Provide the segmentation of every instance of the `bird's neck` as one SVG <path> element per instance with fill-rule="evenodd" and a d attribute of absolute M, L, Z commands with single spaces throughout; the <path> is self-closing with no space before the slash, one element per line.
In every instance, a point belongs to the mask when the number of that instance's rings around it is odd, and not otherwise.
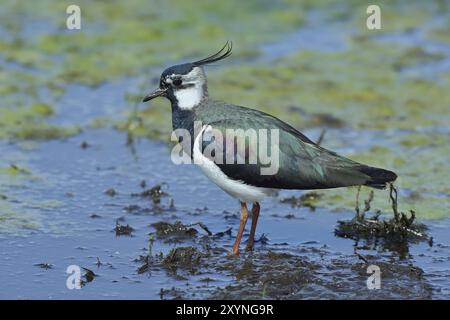
<path fill-rule="evenodd" d="M 193 126 L 194 119 L 195 115 L 195 109 L 193 108 L 182 108 L 178 105 L 177 101 L 171 101 L 172 111 L 172 120 L 173 130 L 180 129 L 186 129 L 190 131 Z"/>

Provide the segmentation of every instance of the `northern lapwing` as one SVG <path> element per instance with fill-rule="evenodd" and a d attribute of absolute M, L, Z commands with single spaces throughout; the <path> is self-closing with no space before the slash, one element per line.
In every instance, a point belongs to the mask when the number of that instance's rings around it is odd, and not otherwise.
<path fill-rule="evenodd" d="M 316 144 L 293 127 L 277 118 L 261 111 L 209 99 L 205 72 L 203 66 L 222 60 L 231 55 L 232 45 L 227 42 L 225 46 L 215 54 L 198 61 L 173 66 L 165 69 L 160 78 L 159 88 L 144 98 L 143 103 L 158 97 L 166 97 L 171 103 L 173 132 L 188 132 L 192 138 L 188 144 L 183 144 L 183 152 L 198 165 L 206 176 L 227 193 L 240 201 L 241 216 L 239 229 L 231 252 L 238 255 L 240 243 L 248 217 L 247 203 L 252 203 L 252 223 L 249 237 L 246 247 L 247 252 L 253 250 L 255 233 L 262 199 L 279 189 L 322 189 L 355 186 L 366 186 L 382 189 L 397 179 L 395 172 L 365 165 L 343 157 Z M 263 171 L 269 164 L 258 154 L 261 149 L 270 149 L 273 154 L 277 153 L 276 169 L 268 173 Z M 244 138 L 244 148 L 238 146 L 238 137 Z M 257 140 L 251 139 L 252 130 L 256 132 Z M 234 133 L 241 132 L 237 135 L 227 135 L 230 128 Z M 277 133 L 265 138 L 261 133 Z M 222 139 L 217 139 L 217 133 L 223 133 Z M 214 152 L 205 153 L 206 149 L 211 150 L 212 145 Z M 176 135 L 180 142 L 186 138 Z"/>

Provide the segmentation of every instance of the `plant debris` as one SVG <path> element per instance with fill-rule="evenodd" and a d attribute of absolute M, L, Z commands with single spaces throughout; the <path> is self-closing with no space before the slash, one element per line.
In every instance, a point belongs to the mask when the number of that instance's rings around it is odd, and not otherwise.
<path fill-rule="evenodd" d="M 266 236 L 267 235 L 263 233 L 259 238 L 255 240 L 255 243 L 259 243 L 263 245 L 264 245 L 268 244 L 269 240 L 270 239 Z"/>
<path fill-rule="evenodd" d="M 188 247 L 178 247 L 171 250 L 168 255 L 164 257 L 163 261 L 163 265 L 171 271 L 175 271 L 180 268 L 181 269 L 186 269 L 192 271 L 190 272 L 195 272 L 200 266 L 200 262 L 201 258 L 205 256 L 202 252 L 198 251 L 195 247 L 190 246 Z"/>
<path fill-rule="evenodd" d="M 39 263 L 37 264 L 34 265 L 43 269 L 53 269 L 53 265 L 49 263 Z"/>
<path fill-rule="evenodd" d="M 232 233 L 232 227 L 227 228 L 225 231 L 218 232 L 213 235 L 214 239 L 221 238 L 226 235 L 230 237 L 231 237 Z"/>
<path fill-rule="evenodd" d="M 162 253 L 159 255 L 153 256 L 153 247 L 155 240 L 154 236 L 152 233 L 149 238 L 149 241 L 148 254 L 144 256 L 141 255 L 136 261 L 144 263 L 137 269 L 138 274 L 149 272 L 151 266 L 156 260 L 160 262 L 163 257 Z"/>
<path fill-rule="evenodd" d="M 203 223 L 199 222 L 187 225 L 182 224 L 179 220 L 172 224 L 168 222 L 160 221 L 151 225 L 156 229 L 156 235 L 161 238 L 165 238 L 167 242 L 168 241 L 179 241 L 188 238 L 192 238 L 196 236 L 199 232 L 192 226 L 198 226 L 206 232 L 209 236 L 213 235 L 212 233 Z"/>
<path fill-rule="evenodd" d="M 398 211 L 398 206 L 397 191 L 393 185 L 390 185 L 390 199 L 392 203 L 393 218 L 386 220 L 380 219 L 381 212 L 377 211 L 372 217 L 366 217 L 371 208 L 370 206 L 373 199 L 373 190 L 364 202 L 365 205 L 362 211 L 359 206 L 359 189 L 358 189 L 356 205 L 355 209 L 356 213 L 354 218 L 349 221 L 338 221 L 338 225 L 335 230 L 335 234 L 340 237 L 349 238 L 356 240 L 362 239 L 377 240 L 383 240 L 385 247 L 389 248 L 389 244 L 398 243 L 396 244 L 406 243 L 409 241 L 421 241 L 425 240 L 430 242 L 430 239 L 425 232 L 427 229 L 425 225 L 415 222 L 415 212 L 410 209 L 410 215 Z"/>
<path fill-rule="evenodd" d="M 123 210 L 127 212 L 128 213 L 136 215 L 144 214 L 148 214 L 159 210 L 164 210 L 159 207 L 158 208 L 154 208 L 142 207 L 138 205 L 131 204 L 124 207 Z"/>
<path fill-rule="evenodd" d="M 132 232 L 135 230 L 132 227 L 127 224 L 127 225 L 121 225 L 118 219 L 116 222 L 116 225 L 114 230 L 116 234 L 116 236 L 121 236 L 125 235 L 128 236 L 132 236 Z"/>
<path fill-rule="evenodd" d="M 161 184 L 158 184 L 149 189 L 142 191 L 144 192 L 136 193 L 132 193 L 131 196 L 135 197 L 137 196 L 145 198 L 150 198 L 155 203 L 160 203 L 161 198 L 168 195 L 169 194 L 162 190 L 162 185 L 165 185 L 165 183 Z M 145 189 L 145 180 L 143 184 L 141 181 L 141 187 Z"/>
<path fill-rule="evenodd" d="M 155 269 L 162 268 L 167 270 L 174 274 L 178 279 L 183 278 L 179 275 L 175 275 L 177 270 L 184 270 L 190 273 L 196 273 L 197 270 L 202 267 L 199 260 L 207 255 L 207 254 L 200 251 L 193 246 L 179 247 L 173 248 L 166 256 L 161 253 L 155 256 L 151 253 L 153 242 L 151 237 L 149 250 L 149 254 L 140 256 L 134 261 L 143 263 L 137 268 L 137 273 L 141 274 L 150 272 L 152 266 Z"/>
<path fill-rule="evenodd" d="M 137 272 L 138 274 L 142 274 L 150 271 L 151 261 L 152 257 L 149 255 L 144 255 L 146 256 L 141 256 L 136 260 L 142 262 L 142 264 L 139 268 L 138 266 Z"/>
<path fill-rule="evenodd" d="M 30 171 L 26 169 L 22 168 L 15 164 L 11 163 L 9 169 L 10 169 L 9 172 L 13 174 L 22 174 L 29 175 L 30 173 Z"/>
<path fill-rule="evenodd" d="M 114 188 L 110 188 L 106 190 L 105 193 L 106 194 L 109 196 L 114 197 L 117 193 L 115 189 Z"/>
<path fill-rule="evenodd" d="M 80 279 L 80 285 L 83 286 L 90 282 L 92 282 L 97 275 L 91 270 L 87 268 L 82 267 L 82 268 L 85 272 L 85 274 L 83 276 L 84 279 Z"/>
<path fill-rule="evenodd" d="M 91 146 L 85 141 L 84 141 L 80 144 L 80 148 L 85 149 L 89 148 Z"/>

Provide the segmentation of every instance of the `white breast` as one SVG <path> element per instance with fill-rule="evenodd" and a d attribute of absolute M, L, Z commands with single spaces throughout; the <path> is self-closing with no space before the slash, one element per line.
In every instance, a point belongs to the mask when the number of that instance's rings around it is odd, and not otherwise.
<path fill-rule="evenodd" d="M 203 155 L 201 151 L 202 136 L 204 132 L 211 129 L 211 127 L 205 125 L 195 139 L 193 151 L 193 155 L 194 161 L 208 178 L 227 193 L 243 202 L 258 202 L 275 191 L 273 189 L 257 187 L 246 184 L 241 181 L 231 179 L 223 173 L 217 165 L 211 160 Z"/>

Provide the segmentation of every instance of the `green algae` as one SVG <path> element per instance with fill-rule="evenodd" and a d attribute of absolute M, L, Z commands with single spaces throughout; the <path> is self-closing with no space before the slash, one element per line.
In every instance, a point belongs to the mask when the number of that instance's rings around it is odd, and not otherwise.
<path fill-rule="evenodd" d="M 0 166 L 0 234 L 17 234 L 21 230 L 25 229 L 36 230 L 42 226 L 41 224 L 39 215 L 32 209 L 23 207 L 21 202 L 25 200 L 18 196 L 14 190 L 9 190 L 8 186 L 22 187 L 27 181 L 35 181 L 36 178 L 30 169 L 22 165 L 11 164 L 8 166 Z"/>
<path fill-rule="evenodd" d="M 380 1 L 376 4 L 379 5 L 381 10 L 381 29 L 375 31 L 379 33 L 402 32 L 408 31 L 424 24 L 434 14 L 436 9 L 420 1 L 400 1 L 396 2 L 388 1 Z M 356 8 L 357 14 L 353 20 L 355 25 L 363 26 L 363 28 L 358 28 L 359 32 L 369 34 L 374 32 L 366 28 L 365 28 L 367 16 L 365 8 L 366 9 L 369 4 L 365 3 L 360 5 Z"/>
<path fill-rule="evenodd" d="M 299 4 L 286 3 L 260 5 L 257 1 L 242 2 L 236 0 L 213 4 L 208 1 L 200 1 L 194 6 L 185 1 L 152 2 L 144 1 L 115 2 L 111 3 L 85 1 L 78 3 L 82 10 L 82 30 L 69 32 L 65 27 L 65 4 L 55 1 L 43 1 L 32 7 L 24 3 L 5 1 L 0 16 L 10 37 L 6 37 L 0 45 L 0 58 L 10 64 L 0 74 L 0 79 L 7 84 L 0 89 L 5 106 L 28 105 L 24 92 L 34 101 L 40 89 L 47 88 L 55 100 L 62 95 L 65 85 L 73 82 L 94 86 L 121 77 L 140 74 L 149 67 L 186 57 L 200 57 L 208 54 L 229 39 L 244 45 L 235 45 L 235 55 L 244 59 L 256 56 L 258 52 L 253 45 L 275 38 L 277 34 L 293 30 L 303 24 L 304 12 Z M 17 108 L 17 115 L 0 113 L 0 138 L 34 139 L 41 140 L 62 138 L 78 133 L 77 128 L 63 128 L 52 125 L 43 119 L 36 122 L 23 113 L 23 108 Z M 23 31 L 28 27 L 27 17 L 32 17 L 42 30 L 32 37 Z M 144 134 L 140 128 L 135 126 L 136 134 Z M 245 34 L 241 32 L 242 28 L 249 29 Z M 155 132 L 148 136 L 153 137 L 159 133 Z M 194 38 L 196 45 L 191 45 Z"/>
<path fill-rule="evenodd" d="M 0 138 L 6 138 L 24 140 L 45 140 L 65 138 L 78 133 L 79 129 L 76 127 L 66 127 L 50 124 L 46 122 L 46 118 L 52 115 L 54 111 L 49 105 L 41 103 L 33 103 L 30 107 L 0 108 Z"/>
<path fill-rule="evenodd" d="M 62 87 L 49 79 L 48 75 L 36 76 L 26 71 L 6 68 L 0 72 L 0 80 L 7 85 L 0 87 L 0 93 L 2 96 L 2 101 L 0 107 L 0 139 L 39 140 L 57 139 L 67 137 L 75 134 L 79 131 L 74 127 L 64 127 L 48 123 L 48 121 L 55 113 L 53 106 L 54 101 L 63 93 Z M 47 90 L 46 98 L 45 104 L 39 96 L 39 91 L 43 89 Z"/>
<path fill-rule="evenodd" d="M 155 101 L 151 108 L 147 108 L 138 112 L 136 117 L 130 116 L 128 121 L 120 123 L 117 127 L 122 130 L 124 130 L 134 135 L 144 137 L 169 141 L 172 126 L 170 120 L 171 114 L 170 107 L 167 106 L 167 102 L 159 100 L 161 101 Z"/>
<path fill-rule="evenodd" d="M 399 176 L 395 184 L 400 190 L 399 207 L 402 211 L 408 212 L 413 209 L 419 218 L 437 219 L 447 217 L 450 211 L 450 174 L 448 170 L 448 164 L 450 152 L 450 139 L 447 133 L 413 132 L 397 134 L 387 146 L 375 146 L 363 151 L 355 151 L 354 153 L 345 155 L 354 160 L 370 165 L 394 170 Z M 315 198 L 314 206 L 326 208 L 338 211 L 347 210 L 354 207 L 356 192 L 356 188 L 341 188 L 329 190 L 321 190 L 317 192 L 319 196 Z M 390 215 L 390 204 L 387 190 L 374 190 L 375 196 L 372 207 L 377 210 Z M 370 188 L 363 188 L 361 198 L 367 197 Z M 326 141 L 323 146 L 328 147 Z"/>
<path fill-rule="evenodd" d="M 439 146 L 443 146 L 450 142 L 450 139 L 448 135 L 449 134 L 431 132 L 423 133 L 413 132 L 402 136 L 396 139 L 402 146 L 407 147 L 421 147 L 428 146 L 432 147 Z"/>
<path fill-rule="evenodd" d="M 11 205 L 0 199 L 0 234 L 16 234 L 20 230 L 26 229 L 31 230 L 37 230 L 41 228 L 41 223 L 39 218 L 33 213 L 27 212 L 18 208 L 13 208 Z"/>
<path fill-rule="evenodd" d="M 448 44 L 450 43 L 450 36 L 449 32 L 450 28 L 450 19 L 448 15 L 449 10 L 447 7 L 447 10 L 442 10 L 442 15 L 444 19 L 443 23 L 439 26 L 433 28 L 427 32 L 427 35 L 430 39 Z"/>
<path fill-rule="evenodd" d="M 412 49 L 399 47 L 392 48 L 377 44 L 368 44 L 363 46 L 353 45 L 349 51 L 332 53 L 303 52 L 268 66 L 252 65 L 226 68 L 222 73 L 210 75 L 210 94 L 215 98 L 237 104 L 253 106 L 289 120 L 295 125 L 304 126 L 310 125 L 310 121 L 302 121 L 301 117 L 287 113 L 291 106 L 298 106 L 307 113 L 320 113 L 329 114 L 338 119 L 345 119 L 348 125 L 354 127 L 385 128 L 413 128 L 445 124 L 449 115 L 450 94 L 447 89 L 449 84 L 445 78 L 441 83 L 426 80 L 406 79 L 397 71 L 399 60 L 410 53 Z"/>
<path fill-rule="evenodd" d="M 400 70 L 410 66 L 413 66 L 419 64 L 441 60 L 446 58 L 448 56 L 443 53 L 431 53 L 426 51 L 420 47 L 412 47 L 405 50 L 402 55 L 398 57 L 396 62 L 393 63 L 393 67 Z"/>
<path fill-rule="evenodd" d="M 34 167 L 28 153 L 19 148 L 13 151 L 7 152 L 2 152 L 2 156 L 0 159 L 0 235 L 6 234 L 23 235 L 23 230 L 49 231 L 62 233 L 59 227 L 60 222 L 48 221 L 44 221 L 43 211 L 47 211 L 51 212 L 64 206 L 64 202 L 60 200 L 49 197 L 41 197 L 40 195 L 45 189 L 53 187 L 52 182 L 45 173 L 38 170 Z"/>
<path fill-rule="evenodd" d="M 139 73 L 144 68 L 171 60 L 179 59 L 183 56 L 202 56 L 219 46 L 227 39 L 232 39 L 237 43 L 245 43 L 245 46 L 237 46 L 235 55 L 245 57 L 254 56 L 256 52 L 251 46 L 274 38 L 279 34 L 293 30 L 303 24 L 305 11 L 303 5 L 289 2 L 281 2 L 276 4 L 266 3 L 262 5 L 257 1 L 241 1 L 235 0 L 217 3 L 206 1 L 198 1 L 195 6 L 186 1 L 151 2 L 134 0 L 126 3 L 115 1 L 114 4 L 101 2 L 82 1 L 78 4 L 82 12 L 82 29 L 78 31 L 64 31 L 64 5 L 55 1 L 45 1 L 31 10 L 29 6 L 7 2 L 5 6 L 5 12 L 15 13 L 25 17 L 30 15 L 51 21 L 47 32 L 39 35 L 31 41 L 24 41 L 17 31 L 15 37 L 2 45 L 3 55 L 7 60 L 26 66 L 32 66 L 47 71 L 54 70 L 53 74 L 62 81 L 96 85 L 115 78 Z M 183 52 L 178 48 L 187 48 Z M 62 59 L 50 59 L 56 56 Z M 191 45 L 194 38 L 196 45 Z M 249 31 L 243 33 L 243 28 Z M 26 26 L 25 21 L 20 22 Z"/>
<path fill-rule="evenodd" d="M 315 209 L 318 203 L 319 205 L 319 200 L 321 199 L 322 195 L 316 192 L 312 191 L 304 194 L 298 197 L 292 196 L 293 197 L 284 198 L 279 201 L 282 203 L 287 203 L 291 205 L 293 207 L 308 207 L 312 210 L 316 210 Z"/>
<path fill-rule="evenodd" d="M 11 132 L 12 137 L 17 139 L 30 140 L 48 140 L 66 138 L 75 135 L 81 131 L 76 127 L 64 127 L 53 125 L 40 123 L 38 124 L 31 123 L 26 125 L 18 126 Z"/>
<path fill-rule="evenodd" d="M 448 183 L 450 176 L 448 165 L 450 151 L 449 146 L 449 139 L 445 135 L 441 136 L 441 145 L 438 138 L 434 140 L 424 134 L 425 138 L 416 138 L 418 142 L 418 147 L 404 146 L 394 150 L 383 147 L 374 147 L 365 152 L 349 155 L 351 159 L 375 166 L 382 167 L 394 170 L 399 177 L 396 183 L 401 193 L 399 200 L 399 208 L 404 211 L 414 210 L 418 217 L 436 219 L 448 216 L 450 208 L 450 187 Z M 332 190 L 320 191 L 322 197 L 317 205 L 337 209 L 350 208 L 354 206 L 356 191 L 353 187 Z M 372 207 L 386 213 L 390 213 L 390 208 L 387 191 L 375 190 L 375 196 Z M 363 188 L 362 198 L 367 195 L 369 188 Z M 412 141 L 408 138 L 399 137 L 398 141 Z M 429 138 L 429 144 L 424 143 Z"/>

